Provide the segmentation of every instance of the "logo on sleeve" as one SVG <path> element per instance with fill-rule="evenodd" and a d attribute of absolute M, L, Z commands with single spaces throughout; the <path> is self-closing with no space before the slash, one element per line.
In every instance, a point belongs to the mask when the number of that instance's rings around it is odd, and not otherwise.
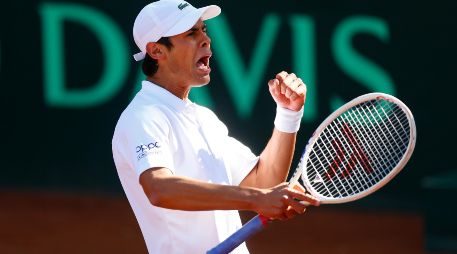
<path fill-rule="evenodd" d="M 161 152 L 157 149 L 161 147 L 159 143 L 160 142 L 152 142 L 150 143 L 145 145 L 143 144 L 137 145 L 135 149 L 136 151 L 138 161 L 147 155 L 153 153 L 157 154 Z"/>
<path fill-rule="evenodd" d="M 190 5 L 187 3 L 182 3 L 178 5 L 178 7 L 181 11 L 182 10 L 188 6 Z"/>

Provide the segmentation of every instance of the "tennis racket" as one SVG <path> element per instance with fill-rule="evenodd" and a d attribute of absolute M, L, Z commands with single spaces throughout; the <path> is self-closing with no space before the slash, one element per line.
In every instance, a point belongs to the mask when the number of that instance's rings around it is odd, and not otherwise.
<path fill-rule="evenodd" d="M 323 121 L 308 141 L 297 168 L 289 182 L 291 186 L 296 185 L 300 176 L 307 191 L 319 200 L 321 204 L 333 204 L 349 202 L 362 198 L 376 191 L 386 184 L 398 174 L 409 160 L 414 149 L 416 138 L 416 128 L 412 113 L 405 104 L 393 96 L 381 93 L 369 93 L 356 98 L 342 106 Z M 236 232 L 207 253 L 212 254 L 228 253 L 266 226 L 269 220 L 261 215 L 257 215 Z"/>

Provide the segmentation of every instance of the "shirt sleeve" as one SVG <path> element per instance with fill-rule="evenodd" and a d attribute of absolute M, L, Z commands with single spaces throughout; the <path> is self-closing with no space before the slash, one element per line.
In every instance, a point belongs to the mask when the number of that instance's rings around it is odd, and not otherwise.
<path fill-rule="evenodd" d="M 169 169 L 174 173 L 174 167 L 172 157 L 172 150 L 170 144 L 171 130 L 169 122 L 164 114 L 157 110 L 150 110 L 152 111 L 147 113 L 155 117 L 141 118 L 137 116 L 125 119 L 122 137 L 120 144 L 121 148 L 124 152 L 127 161 L 134 169 L 139 177 L 146 169 L 157 167 L 164 167 Z"/>

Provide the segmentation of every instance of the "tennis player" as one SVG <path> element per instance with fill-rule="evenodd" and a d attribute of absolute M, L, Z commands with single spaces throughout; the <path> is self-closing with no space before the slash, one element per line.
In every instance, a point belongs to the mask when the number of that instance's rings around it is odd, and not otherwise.
<path fill-rule="evenodd" d="M 250 149 L 234 138 L 229 136 L 227 128 L 210 109 L 197 105 L 187 98 L 192 87 L 207 85 L 210 81 L 211 40 L 204 21 L 220 15 L 221 9 L 215 5 L 197 8 L 182 0 L 162 0 L 146 5 L 136 17 L 133 28 L 134 39 L 141 52 L 133 56 L 138 61 L 142 61 L 142 67 L 146 77 L 141 89 L 121 115 L 114 132 L 112 143 L 113 156 L 121 183 L 137 219 L 146 243 L 149 253 L 203 253 L 226 238 L 241 226 L 238 210 L 250 210 L 272 219 L 287 219 L 304 212 L 307 206 L 299 200 L 318 206 L 318 201 L 309 195 L 291 188 L 285 182 L 292 160 L 297 132 L 302 118 L 306 87 L 300 78 L 283 71 L 268 83 L 270 92 L 277 105 L 273 134 L 260 156 L 254 155 Z M 249 253 L 244 244 L 232 253 Z"/>

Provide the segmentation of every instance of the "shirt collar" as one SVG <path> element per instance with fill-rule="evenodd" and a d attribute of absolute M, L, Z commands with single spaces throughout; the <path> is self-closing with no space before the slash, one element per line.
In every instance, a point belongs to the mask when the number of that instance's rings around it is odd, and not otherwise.
<path fill-rule="evenodd" d="M 142 87 L 141 91 L 146 94 L 146 95 L 151 96 L 155 99 L 159 100 L 162 103 L 176 110 L 177 111 L 181 111 L 193 105 L 193 102 L 188 99 L 181 99 L 160 86 L 154 83 L 147 80 L 142 81 Z"/>

